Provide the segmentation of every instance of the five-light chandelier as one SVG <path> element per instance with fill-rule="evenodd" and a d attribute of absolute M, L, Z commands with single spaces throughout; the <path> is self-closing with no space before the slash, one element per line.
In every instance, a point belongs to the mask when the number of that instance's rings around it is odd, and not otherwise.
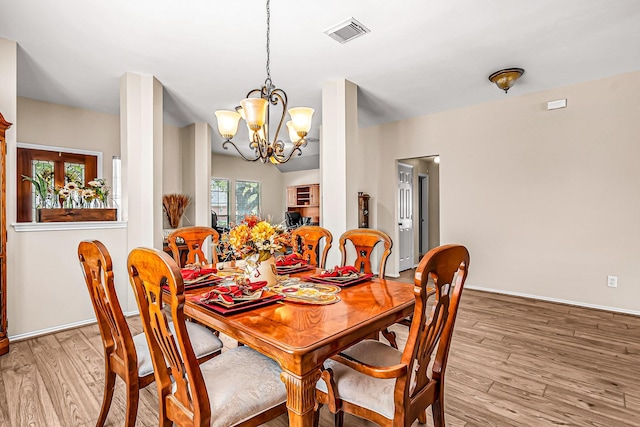
<path fill-rule="evenodd" d="M 306 137 L 311 127 L 312 116 L 314 112 L 313 108 L 302 107 L 292 108 L 288 110 L 291 120 L 286 123 L 289 136 L 293 145 L 289 153 L 285 155 L 285 143 L 278 138 L 287 112 L 287 95 L 283 90 L 275 87 L 272 82 L 270 72 L 270 0 L 266 1 L 267 20 L 267 57 L 266 66 L 267 76 L 263 86 L 259 89 L 252 89 L 234 111 L 226 110 L 215 111 L 218 123 L 218 131 L 225 140 L 222 145 L 224 149 L 228 149 L 228 144 L 232 145 L 244 160 L 251 161 L 261 160 L 264 164 L 268 161 L 274 164 L 286 163 L 295 153 L 302 154 L 301 148 L 305 147 L 307 143 Z M 255 158 L 246 156 L 242 153 L 231 139 L 236 135 L 240 118 L 245 119 L 249 134 L 249 147 L 254 150 Z M 282 111 L 278 125 L 272 141 L 269 141 L 270 107 L 281 105 Z M 260 97 L 251 97 L 256 95 Z"/>

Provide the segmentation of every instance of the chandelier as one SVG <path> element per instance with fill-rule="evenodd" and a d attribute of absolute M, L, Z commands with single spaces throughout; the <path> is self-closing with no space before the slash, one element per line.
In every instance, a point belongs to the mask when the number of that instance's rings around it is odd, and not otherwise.
<path fill-rule="evenodd" d="M 270 72 L 270 0 L 266 1 L 267 22 L 266 44 L 267 52 L 266 70 L 267 76 L 263 86 L 259 89 L 252 89 L 234 111 L 226 110 L 220 110 L 215 112 L 218 124 L 218 131 L 225 140 L 222 145 L 224 149 L 228 149 L 228 145 L 233 146 L 242 158 L 247 161 L 255 161 L 259 160 L 265 163 L 269 161 L 274 164 L 286 163 L 295 153 L 302 154 L 301 148 L 305 147 L 307 143 L 306 137 L 311 127 L 312 116 L 314 112 L 313 108 L 301 107 L 292 108 L 288 110 L 291 120 L 286 123 L 287 130 L 293 146 L 288 154 L 285 154 L 285 144 L 278 136 L 284 123 L 287 111 L 287 96 L 284 90 L 275 87 L 272 82 Z M 231 140 L 237 133 L 239 122 L 241 118 L 245 121 L 249 132 L 249 147 L 254 150 L 255 157 L 246 157 Z M 270 106 L 280 106 L 282 110 L 280 117 L 273 139 L 269 142 Z"/>

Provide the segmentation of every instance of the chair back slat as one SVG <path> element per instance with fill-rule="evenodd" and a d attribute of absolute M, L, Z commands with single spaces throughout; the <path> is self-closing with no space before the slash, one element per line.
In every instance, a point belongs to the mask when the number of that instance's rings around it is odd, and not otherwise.
<path fill-rule="evenodd" d="M 410 368 L 409 372 L 415 372 L 414 381 L 402 385 L 413 396 L 419 393 L 429 382 L 428 367 L 435 352 L 435 358 L 431 371 L 431 378 L 442 381 L 447 361 L 450 344 L 461 294 L 468 271 L 469 261 L 469 253 L 464 246 L 451 244 L 438 247 L 431 250 L 423 257 L 416 270 L 414 278 L 416 301 L 412 322 L 402 359 Z M 435 296 L 431 310 L 427 313 L 428 287 L 435 287 Z"/>
<path fill-rule="evenodd" d="M 320 226 L 302 226 L 292 231 L 291 236 L 293 250 L 301 255 L 309 264 L 314 265 L 320 268 L 325 268 L 327 254 L 332 245 L 333 238 L 330 231 Z M 324 247 L 318 263 L 318 247 L 320 242 L 324 237 Z"/>
<path fill-rule="evenodd" d="M 129 366 L 137 372 L 137 357 L 131 334 L 117 297 L 114 284 L 114 277 L 112 269 L 112 262 L 109 252 L 101 242 L 95 240 L 91 241 L 82 241 L 78 247 L 78 256 L 97 320 L 107 355 L 116 354 L 118 360 L 124 362 L 123 370 L 127 373 Z"/>
<path fill-rule="evenodd" d="M 212 240 L 212 258 L 211 263 L 217 263 L 218 259 L 216 247 L 219 241 L 219 234 L 215 229 L 208 227 L 198 226 L 180 228 L 172 232 L 167 238 L 167 242 L 172 252 L 173 257 L 179 265 L 179 267 L 183 267 L 187 264 L 210 264 L 204 253 L 203 248 L 204 242 L 210 235 Z M 181 261 L 178 239 L 182 239 L 187 247 L 188 251 L 185 265 L 181 265 Z"/>
<path fill-rule="evenodd" d="M 387 259 L 391 252 L 392 244 L 391 238 L 385 233 L 379 230 L 371 229 L 353 229 L 342 234 L 339 241 L 342 258 L 341 266 L 345 266 L 347 262 L 347 241 L 351 242 L 355 248 L 356 256 L 353 266 L 361 272 L 372 274 L 371 257 L 372 252 L 375 246 L 379 243 L 383 243 L 383 252 L 380 260 L 378 277 L 384 278 Z"/>
<path fill-rule="evenodd" d="M 152 358 L 160 396 L 160 420 L 170 420 L 179 425 L 185 425 L 184 420 L 190 419 L 189 425 L 209 425 L 211 414 L 209 399 L 199 367 L 186 329 L 183 309 L 184 301 L 184 286 L 178 265 L 169 255 L 158 250 L 146 248 L 136 248 L 130 254 L 128 260 L 129 275 L 134 288 Z M 164 294 L 168 301 L 170 315 L 175 329 L 175 337 L 169 327 L 166 313 L 163 309 L 163 285 L 169 291 Z M 170 373 L 174 380 L 173 387 L 168 373 L 164 366 L 169 366 Z"/>

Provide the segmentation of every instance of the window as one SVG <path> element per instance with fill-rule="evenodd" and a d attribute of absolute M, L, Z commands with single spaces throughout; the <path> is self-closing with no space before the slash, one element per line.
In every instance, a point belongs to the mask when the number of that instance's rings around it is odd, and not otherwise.
<path fill-rule="evenodd" d="M 225 179 L 211 178 L 211 211 L 217 214 L 217 225 L 221 227 L 229 227 L 229 180 Z"/>
<path fill-rule="evenodd" d="M 236 181 L 235 188 L 236 207 L 235 211 L 236 217 L 236 221 L 239 221 L 243 219 L 245 215 L 258 215 L 260 211 L 260 182 L 244 181 Z"/>
<path fill-rule="evenodd" d="M 53 204 L 50 193 L 43 201 L 43 195 L 36 194 L 30 181 L 24 180 L 23 175 L 34 179 L 41 178 L 45 181 L 46 187 L 50 189 L 63 187 L 66 183 L 73 182 L 85 187 L 87 178 L 91 180 L 97 177 L 98 156 L 94 155 L 18 147 L 17 152 L 17 222 L 30 222 L 35 216 L 35 210 L 38 203 L 42 205 Z"/>

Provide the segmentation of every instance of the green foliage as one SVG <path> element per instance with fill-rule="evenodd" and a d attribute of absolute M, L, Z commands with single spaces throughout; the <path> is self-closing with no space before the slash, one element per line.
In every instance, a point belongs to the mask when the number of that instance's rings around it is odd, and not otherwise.
<path fill-rule="evenodd" d="M 22 176 L 23 181 L 27 180 L 32 184 L 34 188 L 36 193 L 40 198 L 39 203 L 43 204 L 46 199 L 49 192 L 49 187 L 48 182 L 42 175 L 37 173 L 35 177 L 31 177 L 23 175 Z"/>

